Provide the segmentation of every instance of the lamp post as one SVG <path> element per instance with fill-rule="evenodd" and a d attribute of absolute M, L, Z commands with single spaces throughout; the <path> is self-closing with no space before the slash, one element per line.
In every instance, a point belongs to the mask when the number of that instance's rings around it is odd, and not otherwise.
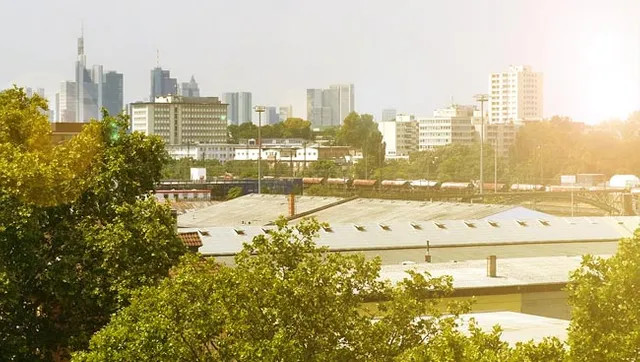
<path fill-rule="evenodd" d="M 259 120 L 258 129 L 258 194 L 261 194 L 261 179 L 262 175 L 261 166 L 261 161 L 262 157 L 261 154 L 262 150 L 261 141 L 261 116 L 264 111 L 265 113 L 266 107 L 262 106 L 255 106 L 254 111 L 258 113 Z"/>
<path fill-rule="evenodd" d="M 484 132 L 484 102 L 488 101 L 489 98 L 487 94 L 478 94 L 474 96 L 475 100 L 481 104 L 481 119 L 480 152 L 480 187 L 479 191 L 482 196 L 484 189 L 483 166 L 483 154 Z"/>

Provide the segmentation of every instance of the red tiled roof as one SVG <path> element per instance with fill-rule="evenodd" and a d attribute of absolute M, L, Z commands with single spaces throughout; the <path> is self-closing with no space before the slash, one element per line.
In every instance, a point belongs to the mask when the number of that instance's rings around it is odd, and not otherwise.
<path fill-rule="evenodd" d="M 179 237 L 182 241 L 187 247 L 199 247 L 203 246 L 201 238 L 197 232 L 185 232 L 183 233 L 179 233 Z"/>

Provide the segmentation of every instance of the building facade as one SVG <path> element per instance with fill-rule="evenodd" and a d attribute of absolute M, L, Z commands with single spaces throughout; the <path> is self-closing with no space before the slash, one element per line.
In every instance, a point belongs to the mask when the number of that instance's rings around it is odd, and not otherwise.
<path fill-rule="evenodd" d="M 263 125 L 270 125 L 278 123 L 280 120 L 280 116 L 278 110 L 278 108 L 274 106 L 266 106 L 265 108 L 265 112 L 263 112 L 262 126 Z"/>
<path fill-rule="evenodd" d="M 512 122 L 505 122 L 501 123 L 485 123 L 484 128 L 484 144 L 489 145 L 495 149 L 496 149 L 499 157 L 508 157 L 511 149 L 515 143 L 516 135 L 516 125 Z M 480 135 L 482 131 L 481 120 L 475 117 L 474 122 L 474 126 L 476 133 L 476 137 L 478 141 L 481 139 Z"/>
<path fill-rule="evenodd" d="M 87 122 L 92 119 L 102 119 L 101 107 L 106 107 L 110 113 L 118 113 L 122 110 L 123 98 L 122 84 L 123 80 L 123 75 L 114 71 L 105 73 L 102 65 L 94 65 L 91 69 L 87 68 L 84 50 L 84 39 L 82 35 L 77 41 L 77 59 L 75 63 L 75 81 L 66 81 L 61 83 L 60 91 L 55 95 L 56 103 L 55 122 Z"/>
<path fill-rule="evenodd" d="M 229 125 L 238 125 L 252 121 L 252 116 L 253 112 L 252 107 L 252 96 L 251 92 L 226 92 L 222 94 L 222 102 L 228 104 L 227 120 Z"/>
<path fill-rule="evenodd" d="M 433 117 L 423 118 L 418 118 L 419 128 L 419 138 L 418 142 L 419 150 L 431 150 L 437 147 L 444 146 L 450 144 L 472 144 L 475 139 L 475 130 L 472 121 L 474 106 L 463 106 L 454 104 L 449 107 L 434 111 Z"/>
<path fill-rule="evenodd" d="M 221 143 L 219 144 L 199 144 L 167 145 L 166 148 L 170 156 L 174 159 L 190 158 L 196 160 L 217 160 L 223 163 L 229 161 L 234 160 L 235 156 L 235 149 L 240 146 L 237 144 L 231 144 Z"/>
<path fill-rule="evenodd" d="M 354 111 L 355 105 L 354 84 L 331 84 L 328 89 L 307 89 L 307 119 L 311 122 L 313 127 L 321 128 L 335 126 L 340 126 L 348 114 Z"/>
<path fill-rule="evenodd" d="M 386 121 L 382 121 L 378 123 L 378 128 L 383 137 L 383 141 L 386 145 L 385 150 L 385 159 L 407 158 L 411 152 L 418 151 L 419 127 L 418 123 L 413 115 L 399 115 L 392 120 Z"/>
<path fill-rule="evenodd" d="M 227 105 L 223 103 L 216 97 L 193 97 L 170 96 L 156 98 L 154 102 L 140 102 L 131 104 L 130 109 L 132 124 L 132 131 L 139 131 L 149 135 L 158 135 L 169 145 L 217 144 L 226 142 L 227 132 L 227 123 L 226 119 L 227 111 Z"/>
<path fill-rule="evenodd" d="M 200 97 L 200 93 L 198 84 L 195 80 L 194 76 L 192 76 L 189 82 L 185 82 L 181 83 L 180 92 L 178 93 L 182 96 L 191 97 Z"/>
<path fill-rule="evenodd" d="M 166 97 L 172 95 L 177 95 L 178 93 L 177 78 L 171 78 L 169 70 L 164 70 L 158 66 L 150 71 L 150 96 L 149 101 L 152 102 L 158 97 Z"/>
<path fill-rule="evenodd" d="M 538 121 L 543 119 L 543 74 L 540 72 L 533 72 L 531 66 L 519 65 L 511 65 L 507 72 L 497 73 L 492 73 L 489 78 L 489 115 L 491 123 L 513 122 L 517 124 L 521 124 L 527 121 Z"/>
<path fill-rule="evenodd" d="M 103 105 L 111 115 L 115 115 L 121 113 L 124 108 L 123 100 L 124 96 L 123 79 L 123 74 L 114 71 L 110 71 L 104 74 L 103 99 Z"/>
<path fill-rule="evenodd" d="M 279 118 L 280 122 L 284 122 L 286 119 L 291 118 L 293 117 L 292 106 L 293 105 L 288 105 L 284 106 L 280 106 L 278 111 L 279 115 Z"/>
<path fill-rule="evenodd" d="M 383 109 L 381 114 L 381 118 L 380 121 L 383 122 L 394 120 L 396 119 L 397 112 L 396 109 Z"/>

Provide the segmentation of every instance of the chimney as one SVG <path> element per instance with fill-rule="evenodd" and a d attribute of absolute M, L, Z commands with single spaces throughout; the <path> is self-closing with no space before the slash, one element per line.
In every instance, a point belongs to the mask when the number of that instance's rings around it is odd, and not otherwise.
<path fill-rule="evenodd" d="M 426 252 L 424 256 L 424 261 L 428 263 L 431 263 L 432 259 L 431 260 L 430 249 L 430 242 L 431 241 L 427 240 L 427 247 Z"/>
<path fill-rule="evenodd" d="M 295 204 L 295 195 L 294 193 L 290 193 L 289 196 L 288 200 L 289 202 L 289 217 L 293 217 L 296 215 Z"/>
<path fill-rule="evenodd" d="M 173 221 L 174 230 L 177 234 L 178 230 L 178 216 L 177 209 L 172 208 L 171 210 L 171 214 Z"/>
<path fill-rule="evenodd" d="M 487 276 L 492 277 L 496 277 L 497 275 L 497 265 L 496 261 L 497 259 L 495 255 L 491 255 L 487 257 Z"/>

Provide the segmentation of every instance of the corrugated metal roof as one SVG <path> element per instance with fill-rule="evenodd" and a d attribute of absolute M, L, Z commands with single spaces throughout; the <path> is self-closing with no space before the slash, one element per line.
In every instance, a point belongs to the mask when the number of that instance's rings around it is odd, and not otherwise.
<path fill-rule="evenodd" d="M 330 230 L 321 230 L 316 241 L 318 245 L 325 246 L 334 251 L 368 250 L 426 249 L 428 240 L 431 248 L 471 247 L 476 246 L 587 242 L 610 242 L 634 235 L 633 231 L 640 223 L 640 217 L 578 217 L 573 218 L 506 220 L 491 222 L 487 220 L 451 220 L 419 222 L 332 224 Z M 200 250 L 203 254 L 214 255 L 229 255 L 237 253 L 242 247 L 242 243 L 250 241 L 254 236 L 265 233 L 260 226 L 243 226 L 243 234 L 237 234 L 232 227 L 206 227 L 202 225 L 199 229 L 206 229 L 210 236 L 203 236 L 203 246 Z"/>

